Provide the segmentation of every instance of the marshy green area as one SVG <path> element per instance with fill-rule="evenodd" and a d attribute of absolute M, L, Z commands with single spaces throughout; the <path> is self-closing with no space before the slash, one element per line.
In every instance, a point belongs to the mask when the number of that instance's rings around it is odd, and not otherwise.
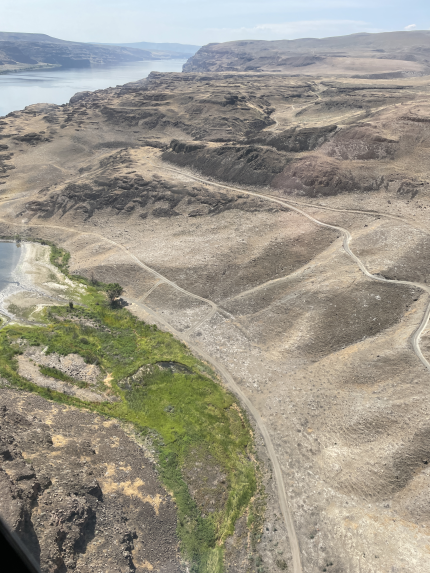
<path fill-rule="evenodd" d="M 237 519 L 244 516 L 254 544 L 260 534 L 263 499 L 257 464 L 255 460 L 252 430 L 244 412 L 238 407 L 235 397 L 222 387 L 209 367 L 192 355 L 186 346 L 169 334 L 139 320 L 126 309 L 108 302 L 105 285 L 93 284 L 82 278 L 71 277 L 68 272 L 69 254 L 52 245 L 51 260 L 64 274 L 86 286 L 77 305 L 67 306 L 53 306 L 44 310 L 44 326 L 8 325 L 0 331 L 0 376 L 19 388 L 37 393 L 50 400 L 90 409 L 132 424 L 139 438 L 149 441 L 158 460 L 160 476 L 166 488 L 175 498 L 178 514 L 177 533 L 181 542 L 182 555 L 191 563 L 191 571 L 217 573 L 223 570 L 224 541 L 233 533 Z M 16 358 L 22 351 L 22 340 L 29 345 L 46 347 L 46 354 L 55 352 L 61 355 L 80 354 L 88 364 L 97 364 L 102 373 L 99 383 L 99 389 L 119 397 L 118 402 L 89 403 L 33 384 L 19 375 Z M 71 378 L 52 368 L 40 367 L 44 375 L 76 383 Z M 199 468 L 199 485 L 190 495 L 189 478 Z M 215 487 L 205 477 L 205 470 L 219 479 Z M 213 508 L 208 510 L 206 502 L 208 496 L 214 499 Z M 178 368 L 160 367 L 166 363 L 177 364 Z"/>

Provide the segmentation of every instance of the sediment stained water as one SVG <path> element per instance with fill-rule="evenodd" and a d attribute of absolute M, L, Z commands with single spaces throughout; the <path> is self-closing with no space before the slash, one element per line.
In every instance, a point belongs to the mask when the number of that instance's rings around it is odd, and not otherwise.
<path fill-rule="evenodd" d="M 17 244 L 13 242 L 0 242 L 0 291 L 1 291 L 12 282 L 11 279 L 11 275 L 18 263 L 20 256 L 21 252 L 21 248 L 17 247 Z"/>

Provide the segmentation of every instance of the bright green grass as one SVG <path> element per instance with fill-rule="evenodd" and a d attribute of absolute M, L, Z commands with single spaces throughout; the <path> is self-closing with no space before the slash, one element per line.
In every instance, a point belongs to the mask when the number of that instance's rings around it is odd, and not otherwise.
<path fill-rule="evenodd" d="M 233 533 L 236 520 L 248 509 L 250 517 L 256 510 L 251 501 L 257 489 L 256 468 L 248 456 L 253 450 L 252 435 L 245 414 L 231 407 L 236 399 L 221 386 L 201 373 L 211 370 L 191 354 L 186 346 L 172 336 L 138 320 L 126 310 L 109 306 L 102 289 L 88 285 L 82 300 L 86 308 L 51 307 L 46 313 L 47 325 L 43 327 L 8 326 L 0 331 L 0 375 L 17 386 L 56 401 L 89 408 L 100 413 L 133 423 L 138 434 L 151 437 L 159 459 L 160 475 L 167 489 L 174 494 L 178 511 L 178 532 L 184 557 L 191 562 L 191 572 L 220 573 L 223 569 L 223 543 Z M 98 364 L 103 371 L 112 375 L 112 387 L 121 399 L 118 403 L 89 404 L 63 394 L 36 386 L 19 376 L 15 357 L 21 350 L 14 342 L 20 338 L 28 339 L 29 344 L 48 346 L 46 353 L 56 352 L 63 355 L 77 353 L 89 363 Z M 223 509 L 204 518 L 190 494 L 181 470 L 190 451 L 198 451 L 204 466 L 205 456 L 210 455 L 227 476 L 228 498 Z M 178 362 L 187 366 L 192 373 L 173 373 L 153 367 L 142 383 L 131 384 L 131 389 L 124 390 L 119 383 L 145 365 L 153 365 L 163 361 Z M 63 251 L 53 250 L 52 262 L 68 260 Z M 72 321 L 78 317 L 97 326 L 85 326 Z"/>
<path fill-rule="evenodd" d="M 73 384 L 82 388 L 87 388 L 88 384 L 82 381 L 76 380 L 56 368 L 42 365 L 40 364 L 39 369 L 42 374 L 49 377 L 63 381 L 69 382 Z"/>

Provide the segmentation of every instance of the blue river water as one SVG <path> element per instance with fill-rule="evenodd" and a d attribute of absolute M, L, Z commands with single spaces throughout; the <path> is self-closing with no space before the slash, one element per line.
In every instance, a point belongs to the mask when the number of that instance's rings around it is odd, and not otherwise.
<path fill-rule="evenodd" d="M 21 249 L 16 247 L 18 246 L 14 243 L 2 242 L 0 240 L 0 291 L 4 288 L 10 283 L 11 279 L 11 274 L 15 268 L 18 263 L 20 257 Z"/>
<path fill-rule="evenodd" d="M 151 71 L 168 72 L 180 72 L 186 60 L 176 60 L 169 60 L 134 62 L 125 63 L 118 66 L 102 66 L 93 68 L 55 69 L 44 69 L 4 74 L 0 74 L 0 117 L 12 111 L 20 110 L 29 105 L 37 103 L 49 103 L 60 104 L 67 103 L 72 95 L 81 91 L 92 91 L 120 85 L 147 77 Z"/>

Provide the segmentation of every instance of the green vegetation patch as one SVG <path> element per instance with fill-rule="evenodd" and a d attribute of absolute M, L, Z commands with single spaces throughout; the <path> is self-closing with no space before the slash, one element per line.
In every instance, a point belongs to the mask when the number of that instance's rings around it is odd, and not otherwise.
<path fill-rule="evenodd" d="M 70 259 L 70 253 L 52 243 L 48 243 L 42 242 L 42 244 L 49 244 L 51 247 L 51 251 L 50 260 L 51 264 L 57 266 L 67 277 L 69 274 L 69 269 L 68 267 Z"/>
<path fill-rule="evenodd" d="M 250 530 L 255 526 L 255 514 L 262 510 L 253 502 L 258 486 L 251 428 L 245 414 L 239 407 L 234 396 L 207 375 L 213 374 L 209 368 L 191 354 L 187 347 L 171 335 L 141 321 L 113 302 L 109 303 L 105 293 L 105 285 L 93 284 L 81 278 L 88 285 L 81 299 L 82 306 L 65 307 L 60 305 L 45 310 L 46 326 L 7 326 L 0 331 L 0 375 L 16 386 L 59 402 L 87 408 L 105 415 L 133 423 L 138 435 L 151 440 L 158 457 L 161 478 L 168 491 L 173 493 L 177 505 L 178 517 L 177 529 L 183 555 L 190 563 L 190 570 L 194 572 L 220 573 L 223 569 L 224 541 L 233 534 L 236 520 L 247 511 Z M 115 403 L 88 403 L 45 388 L 39 388 L 18 374 L 16 356 L 23 351 L 19 339 L 25 339 L 29 345 L 44 345 L 47 354 L 80 354 L 88 364 L 97 364 L 105 376 L 109 375 L 109 392 L 115 392 L 121 400 Z M 68 257 L 64 250 L 53 247 L 51 261 L 67 274 Z M 41 373 L 58 379 L 70 381 L 68 376 L 54 368 L 40 366 Z M 161 363 L 177 363 L 185 368 L 162 368 Z M 206 503 L 212 494 L 217 501 L 213 504 Z M 192 480 L 193 473 L 200 476 L 198 480 Z"/>
<path fill-rule="evenodd" d="M 47 366 L 41 365 L 39 365 L 39 369 L 42 374 L 59 380 L 71 382 L 75 382 L 75 380 L 66 374 L 59 370 L 55 368 Z"/>
<path fill-rule="evenodd" d="M 39 365 L 39 369 L 42 374 L 48 377 L 68 382 L 77 386 L 81 388 L 87 388 L 88 384 L 83 381 L 76 380 L 56 368 L 42 365 Z"/>

